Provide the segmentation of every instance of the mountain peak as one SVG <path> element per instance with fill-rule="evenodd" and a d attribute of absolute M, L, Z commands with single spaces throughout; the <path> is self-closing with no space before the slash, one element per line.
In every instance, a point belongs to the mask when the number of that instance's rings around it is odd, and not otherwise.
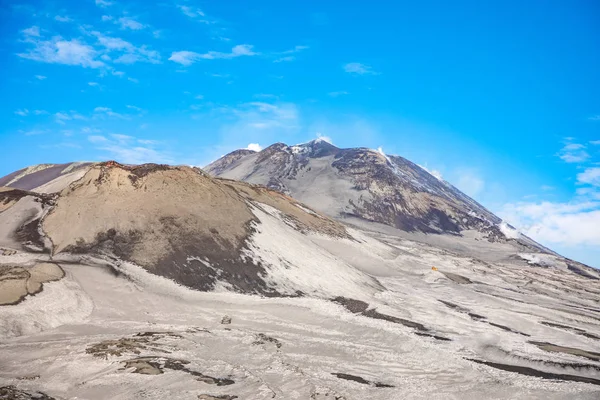
<path fill-rule="evenodd" d="M 521 241 L 525 240 L 507 236 L 500 228 L 502 220 L 478 203 L 447 182 L 439 179 L 420 166 L 400 156 L 384 154 L 381 149 L 357 148 L 341 149 L 321 138 L 291 146 L 276 142 L 259 153 L 232 158 L 235 152 L 207 166 L 206 171 L 213 175 L 263 185 L 291 196 L 330 216 L 343 219 L 354 218 L 384 224 L 404 231 L 443 234 L 461 235 L 463 231 L 472 230 L 477 231 L 490 241 Z M 532 240 L 525 245 L 542 248 Z"/>

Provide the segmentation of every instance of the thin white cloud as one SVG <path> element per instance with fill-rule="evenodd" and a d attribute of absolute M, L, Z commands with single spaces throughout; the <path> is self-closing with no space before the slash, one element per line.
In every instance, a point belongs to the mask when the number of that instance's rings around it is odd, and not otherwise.
<path fill-rule="evenodd" d="M 199 53 L 194 52 L 190 51 L 177 51 L 173 52 L 168 60 L 178 63 L 185 66 L 189 66 L 199 59 Z"/>
<path fill-rule="evenodd" d="M 590 144 L 595 145 L 600 145 L 600 140 L 596 140 L 592 141 L 589 141 Z"/>
<path fill-rule="evenodd" d="M 26 136 L 31 136 L 43 134 L 50 132 L 48 130 L 32 129 L 34 130 L 24 131 L 19 131 L 22 133 Z"/>
<path fill-rule="evenodd" d="M 114 59 L 114 63 L 131 64 L 138 62 L 145 62 L 155 64 L 160 63 L 160 54 L 156 51 L 148 49 L 147 46 L 136 46 L 129 42 L 120 38 L 107 36 L 94 30 L 91 34 L 96 37 L 99 45 L 103 47 L 106 54 L 103 54 L 110 58 L 110 54 L 115 54 L 119 56 Z"/>
<path fill-rule="evenodd" d="M 71 111 L 67 112 L 58 112 L 54 114 L 55 122 L 59 123 L 59 124 L 63 125 L 67 122 L 64 121 L 77 120 L 84 120 L 87 118 L 82 115 L 74 111 Z"/>
<path fill-rule="evenodd" d="M 579 163 L 587 161 L 590 157 L 589 153 L 585 150 L 586 146 L 582 144 L 576 143 L 567 143 L 559 152 L 557 156 L 567 163 Z"/>
<path fill-rule="evenodd" d="M 247 150 L 251 150 L 256 152 L 260 152 L 262 150 L 262 146 L 259 145 L 261 144 L 255 143 L 249 143 L 247 147 L 246 148 Z"/>
<path fill-rule="evenodd" d="M 172 158 L 166 153 L 156 148 L 159 142 L 150 140 L 139 139 L 133 136 L 118 134 L 111 134 L 110 137 L 94 135 L 88 137 L 88 141 L 94 145 L 96 150 L 104 157 L 114 159 L 120 162 L 128 164 L 159 163 L 173 163 Z"/>
<path fill-rule="evenodd" d="M 348 63 L 344 65 L 343 66 L 344 71 L 351 74 L 358 75 L 378 75 L 379 73 L 373 70 L 372 67 L 368 66 L 368 65 L 356 62 L 351 62 L 353 63 Z"/>
<path fill-rule="evenodd" d="M 112 2 L 114 1 L 104 0 L 95 0 L 95 4 L 98 6 L 103 8 L 111 6 L 116 3 Z"/>
<path fill-rule="evenodd" d="M 272 53 L 273 56 L 278 57 L 273 61 L 274 63 L 289 62 L 294 61 L 297 57 L 291 54 L 294 54 L 300 52 L 309 48 L 308 46 L 300 45 L 298 45 L 291 49 L 285 51 Z"/>
<path fill-rule="evenodd" d="M 316 136 L 318 140 L 321 140 L 326 142 L 330 144 L 333 144 L 333 141 L 331 137 L 321 134 L 323 133 L 317 132 Z"/>
<path fill-rule="evenodd" d="M 49 114 L 49 112 L 45 110 L 35 110 L 32 112 L 36 115 L 45 115 Z"/>
<path fill-rule="evenodd" d="M 289 62 L 293 61 L 297 58 L 294 56 L 284 56 L 286 57 L 281 57 L 276 59 L 273 61 L 274 63 Z"/>
<path fill-rule="evenodd" d="M 115 22 L 120 25 L 121 29 L 140 30 L 141 30 L 147 27 L 147 25 L 141 23 L 132 18 L 128 17 L 121 17 Z"/>
<path fill-rule="evenodd" d="M 600 188 L 600 167 L 593 167 L 585 169 L 583 172 L 577 174 L 577 183 L 584 185 L 589 185 Z"/>
<path fill-rule="evenodd" d="M 53 19 L 59 22 L 71 22 L 74 20 L 67 16 L 56 15 Z"/>
<path fill-rule="evenodd" d="M 177 8 L 185 15 L 191 18 L 205 17 L 205 14 L 201 9 L 189 6 L 183 5 L 177 5 Z"/>
<path fill-rule="evenodd" d="M 590 117 L 587 119 L 594 121 L 600 121 L 600 115 L 595 115 Z"/>
<path fill-rule="evenodd" d="M 337 97 L 350 94 L 346 91 L 333 91 L 335 92 L 330 92 L 327 94 L 331 97 Z"/>
<path fill-rule="evenodd" d="M 97 60 L 98 52 L 92 47 L 75 39 L 71 40 L 66 40 L 59 36 L 55 36 L 48 40 L 44 40 L 38 37 L 34 37 L 27 35 L 25 41 L 32 46 L 27 52 L 16 54 L 23 58 L 46 63 L 55 64 L 74 65 L 86 68 L 100 68 L 105 66 L 104 62 Z"/>
<path fill-rule="evenodd" d="M 108 140 L 106 137 L 98 135 L 90 135 L 89 137 L 88 135 L 88 140 L 93 143 L 100 143 L 107 142 Z"/>
<path fill-rule="evenodd" d="M 427 172 L 433 176 L 437 179 L 441 181 L 443 181 L 443 177 L 440 171 L 434 169 L 430 169 L 427 167 L 419 164 L 418 166 L 423 169 Z"/>
<path fill-rule="evenodd" d="M 98 118 L 99 117 L 110 117 L 120 119 L 127 119 L 131 118 L 127 115 L 115 112 L 110 108 L 106 107 L 96 107 L 94 110 L 94 116 Z"/>
<path fill-rule="evenodd" d="M 39 80 L 43 80 L 47 79 L 47 77 L 42 75 L 35 75 L 35 78 Z"/>
<path fill-rule="evenodd" d="M 29 114 L 29 110 L 25 109 L 19 109 L 21 110 L 17 110 L 14 112 L 16 115 L 23 116 L 27 116 Z"/>
<path fill-rule="evenodd" d="M 136 83 L 136 84 L 139 83 L 139 80 L 135 78 L 129 77 L 126 79 L 131 82 Z"/>
<path fill-rule="evenodd" d="M 142 112 L 145 111 L 141 108 L 133 105 L 126 105 L 127 108 L 134 110 L 138 112 Z"/>
<path fill-rule="evenodd" d="M 97 82 L 88 82 L 88 85 L 94 87 L 100 86 L 99 85 L 99 83 Z"/>
<path fill-rule="evenodd" d="M 212 51 L 203 54 L 190 51 L 177 51 L 172 53 L 169 60 L 183 65 L 188 66 L 202 59 L 230 59 L 243 56 L 255 56 L 260 54 L 253 51 L 253 45 L 242 44 L 244 45 L 237 45 L 232 48 L 231 52 L 227 53 L 222 52 Z"/>
<path fill-rule="evenodd" d="M 508 221 L 526 235 L 547 245 L 582 246 L 600 246 L 600 206 L 600 202 L 592 202 L 581 199 L 576 199 L 572 202 L 564 203 L 541 202 L 535 203 L 513 203 L 505 205 L 500 214 L 502 218 Z"/>
<path fill-rule="evenodd" d="M 26 37 L 40 37 L 40 28 L 37 26 L 32 26 L 32 27 L 22 30 L 21 33 Z"/>

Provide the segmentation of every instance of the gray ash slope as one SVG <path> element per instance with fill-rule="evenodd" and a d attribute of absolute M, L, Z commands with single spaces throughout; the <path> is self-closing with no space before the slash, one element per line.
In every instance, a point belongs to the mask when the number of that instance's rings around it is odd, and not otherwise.
<path fill-rule="evenodd" d="M 363 148 L 340 149 L 322 140 L 318 139 L 301 145 L 289 146 L 282 143 L 276 143 L 259 152 L 248 150 L 237 150 L 208 165 L 205 170 L 214 176 L 261 184 L 289 195 L 333 217 L 358 217 L 364 220 L 380 223 L 408 232 L 459 234 L 463 231 L 475 230 L 484 234 L 490 242 L 511 240 L 500 229 L 501 219 L 449 183 L 435 177 L 418 165 L 400 156 L 386 155 L 374 150 Z M 551 251 L 525 237 L 511 239 L 525 248 L 551 253 Z"/>

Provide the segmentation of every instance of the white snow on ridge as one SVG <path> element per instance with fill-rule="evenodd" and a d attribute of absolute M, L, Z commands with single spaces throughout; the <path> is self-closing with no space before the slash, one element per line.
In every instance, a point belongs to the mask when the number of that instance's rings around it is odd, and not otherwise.
<path fill-rule="evenodd" d="M 506 238 L 511 239 L 519 239 L 521 235 L 519 231 L 509 226 L 506 222 L 502 221 L 498 226 L 501 232 L 504 234 Z"/>
<path fill-rule="evenodd" d="M 524 260 L 526 260 L 530 265 L 534 265 L 546 267 L 550 267 L 567 270 L 568 268 L 567 264 L 561 260 L 557 257 L 551 254 L 541 253 L 518 253 L 517 255 Z"/>

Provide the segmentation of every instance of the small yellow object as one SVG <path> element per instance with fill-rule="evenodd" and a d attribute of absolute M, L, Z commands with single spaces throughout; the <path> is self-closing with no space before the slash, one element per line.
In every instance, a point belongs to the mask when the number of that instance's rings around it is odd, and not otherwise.
<path fill-rule="evenodd" d="M 434 271 L 437 271 L 438 270 L 434 265 L 431 269 Z"/>

